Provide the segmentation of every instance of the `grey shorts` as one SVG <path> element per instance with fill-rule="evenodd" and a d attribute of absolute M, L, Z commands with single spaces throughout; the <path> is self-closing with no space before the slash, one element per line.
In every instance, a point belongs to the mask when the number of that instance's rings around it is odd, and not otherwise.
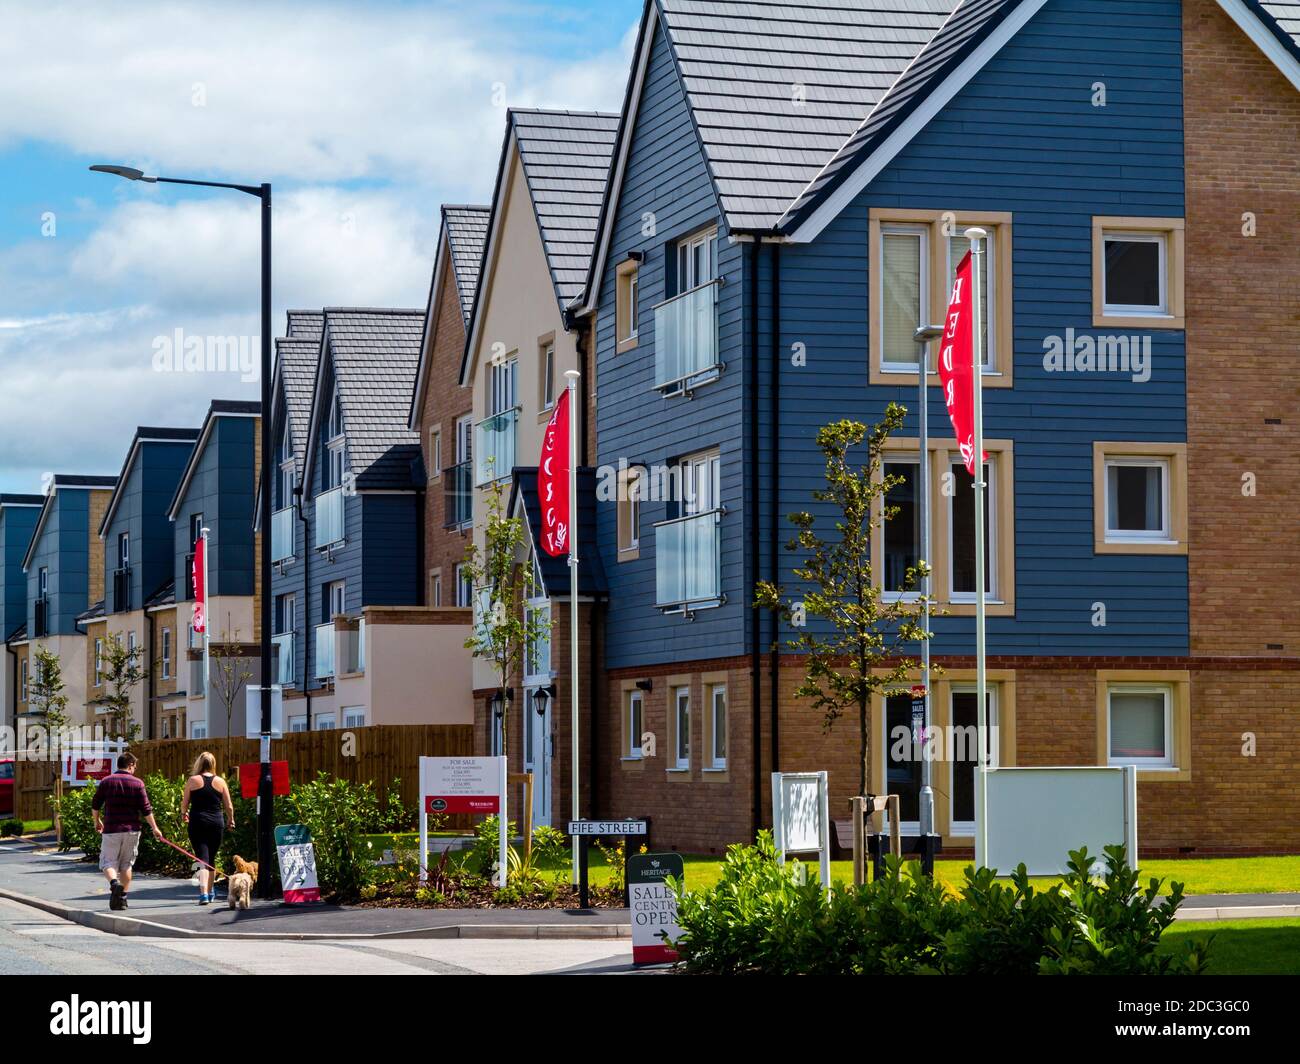
<path fill-rule="evenodd" d="M 114 869 L 120 873 L 131 869 L 137 854 L 141 832 L 123 832 L 101 835 L 101 851 L 98 864 L 101 870 Z"/>

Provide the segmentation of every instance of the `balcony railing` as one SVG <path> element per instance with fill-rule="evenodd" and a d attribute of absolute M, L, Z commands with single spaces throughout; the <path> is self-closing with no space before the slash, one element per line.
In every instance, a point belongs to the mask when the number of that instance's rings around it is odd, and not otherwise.
<path fill-rule="evenodd" d="M 273 513 L 271 525 L 272 529 L 272 561 L 277 562 L 290 559 L 294 556 L 294 512 L 292 507 L 287 507 Z"/>
<path fill-rule="evenodd" d="M 686 392 L 717 377 L 722 368 L 719 358 L 718 327 L 718 281 L 710 281 L 655 306 L 655 388 L 668 395 Z"/>
<path fill-rule="evenodd" d="M 315 497 L 316 514 L 315 533 L 315 548 L 323 548 L 344 540 L 344 499 L 342 487 L 336 487 Z"/>
<path fill-rule="evenodd" d="M 473 478 L 472 463 L 468 460 L 443 470 L 445 488 L 444 505 L 444 528 L 458 528 L 472 523 L 472 504 Z"/>
<path fill-rule="evenodd" d="M 335 627 L 332 621 L 315 627 L 315 674 L 318 679 L 332 678 L 335 674 Z"/>
<path fill-rule="evenodd" d="M 121 568 L 114 571 L 113 578 L 113 612 L 126 612 L 132 609 L 131 596 L 131 568 Z"/>
<path fill-rule="evenodd" d="M 34 626 L 33 638 L 43 638 L 49 636 L 49 599 L 37 599 L 34 604 Z"/>
<path fill-rule="evenodd" d="M 717 605 L 721 602 L 720 558 L 720 509 L 656 524 L 656 606 L 664 611 L 687 611 Z"/>
<path fill-rule="evenodd" d="M 273 654 L 276 665 L 275 670 L 276 682 L 282 686 L 289 686 L 293 684 L 295 664 L 294 637 L 293 632 L 288 632 L 272 636 Z"/>
<path fill-rule="evenodd" d="M 519 409 L 516 407 L 481 421 L 475 428 L 475 438 L 476 486 L 482 486 L 510 476 L 515 463 L 517 428 Z"/>

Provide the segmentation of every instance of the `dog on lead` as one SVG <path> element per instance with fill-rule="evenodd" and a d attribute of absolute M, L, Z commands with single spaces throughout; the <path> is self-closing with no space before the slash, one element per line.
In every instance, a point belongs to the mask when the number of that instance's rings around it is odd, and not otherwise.
<path fill-rule="evenodd" d="M 228 893 L 228 905 L 230 909 L 241 909 L 246 910 L 250 908 L 252 891 L 258 875 L 258 863 L 245 861 L 240 855 L 234 855 L 233 860 L 236 870 L 229 878 Z"/>

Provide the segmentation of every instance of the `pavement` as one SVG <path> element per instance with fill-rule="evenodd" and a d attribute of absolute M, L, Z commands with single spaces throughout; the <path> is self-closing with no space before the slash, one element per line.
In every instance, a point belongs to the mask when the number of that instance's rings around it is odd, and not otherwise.
<path fill-rule="evenodd" d="M 72 922 L 118 935 L 160 938 L 315 940 L 381 939 L 453 939 L 460 938 L 621 940 L 630 949 L 630 919 L 627 909 L 567 910 L 370 908 L 332 905 L 292 906 L 255 899 L 249 910 L 230 910 L 221 894 L 213 905 L 199 907 L 196 888 L 187 880 L 140 874 L 134 878 L 126 912 L 109 911 L 107 883 L 95 865 L 78 853 L 53 853 L 52 840 L 4 840 L 0 842 L 0 898 L 18 902 Z"/>

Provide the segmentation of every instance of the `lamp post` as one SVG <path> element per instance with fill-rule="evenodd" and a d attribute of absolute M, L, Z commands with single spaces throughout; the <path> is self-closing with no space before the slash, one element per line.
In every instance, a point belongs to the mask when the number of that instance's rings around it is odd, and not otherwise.
<path fill-rule="evenodd" d="M 272 868 L 274 811 L 270 753 L 270 741 L 272 720 L 270 675 L 271 651 L 271 617 L 270 600 L 272 557 L 271 524 L 271 426 L 270 422 L 272 369 L 271 346 L 271 222 L 272 186 L 268 183 L 253 185 L 151 176 L 133 167 L 100 164 L 89 167 L 93 171 L 111 174 L 128 180 L 236 190 L 258 198 L 261 204 L 261 392 L 260 429 L 261 465 L 260 526 L 262 530 L 259 563 L 261 578 L 260 647 L 262 679 L 261 685 L 260 760 L 257 809 L 257 846 L 259 866 L 264 870 Z M 261 898 L 271 898 L 271 875 L 264 874 L 258 877 L 257 888 Z"/>

